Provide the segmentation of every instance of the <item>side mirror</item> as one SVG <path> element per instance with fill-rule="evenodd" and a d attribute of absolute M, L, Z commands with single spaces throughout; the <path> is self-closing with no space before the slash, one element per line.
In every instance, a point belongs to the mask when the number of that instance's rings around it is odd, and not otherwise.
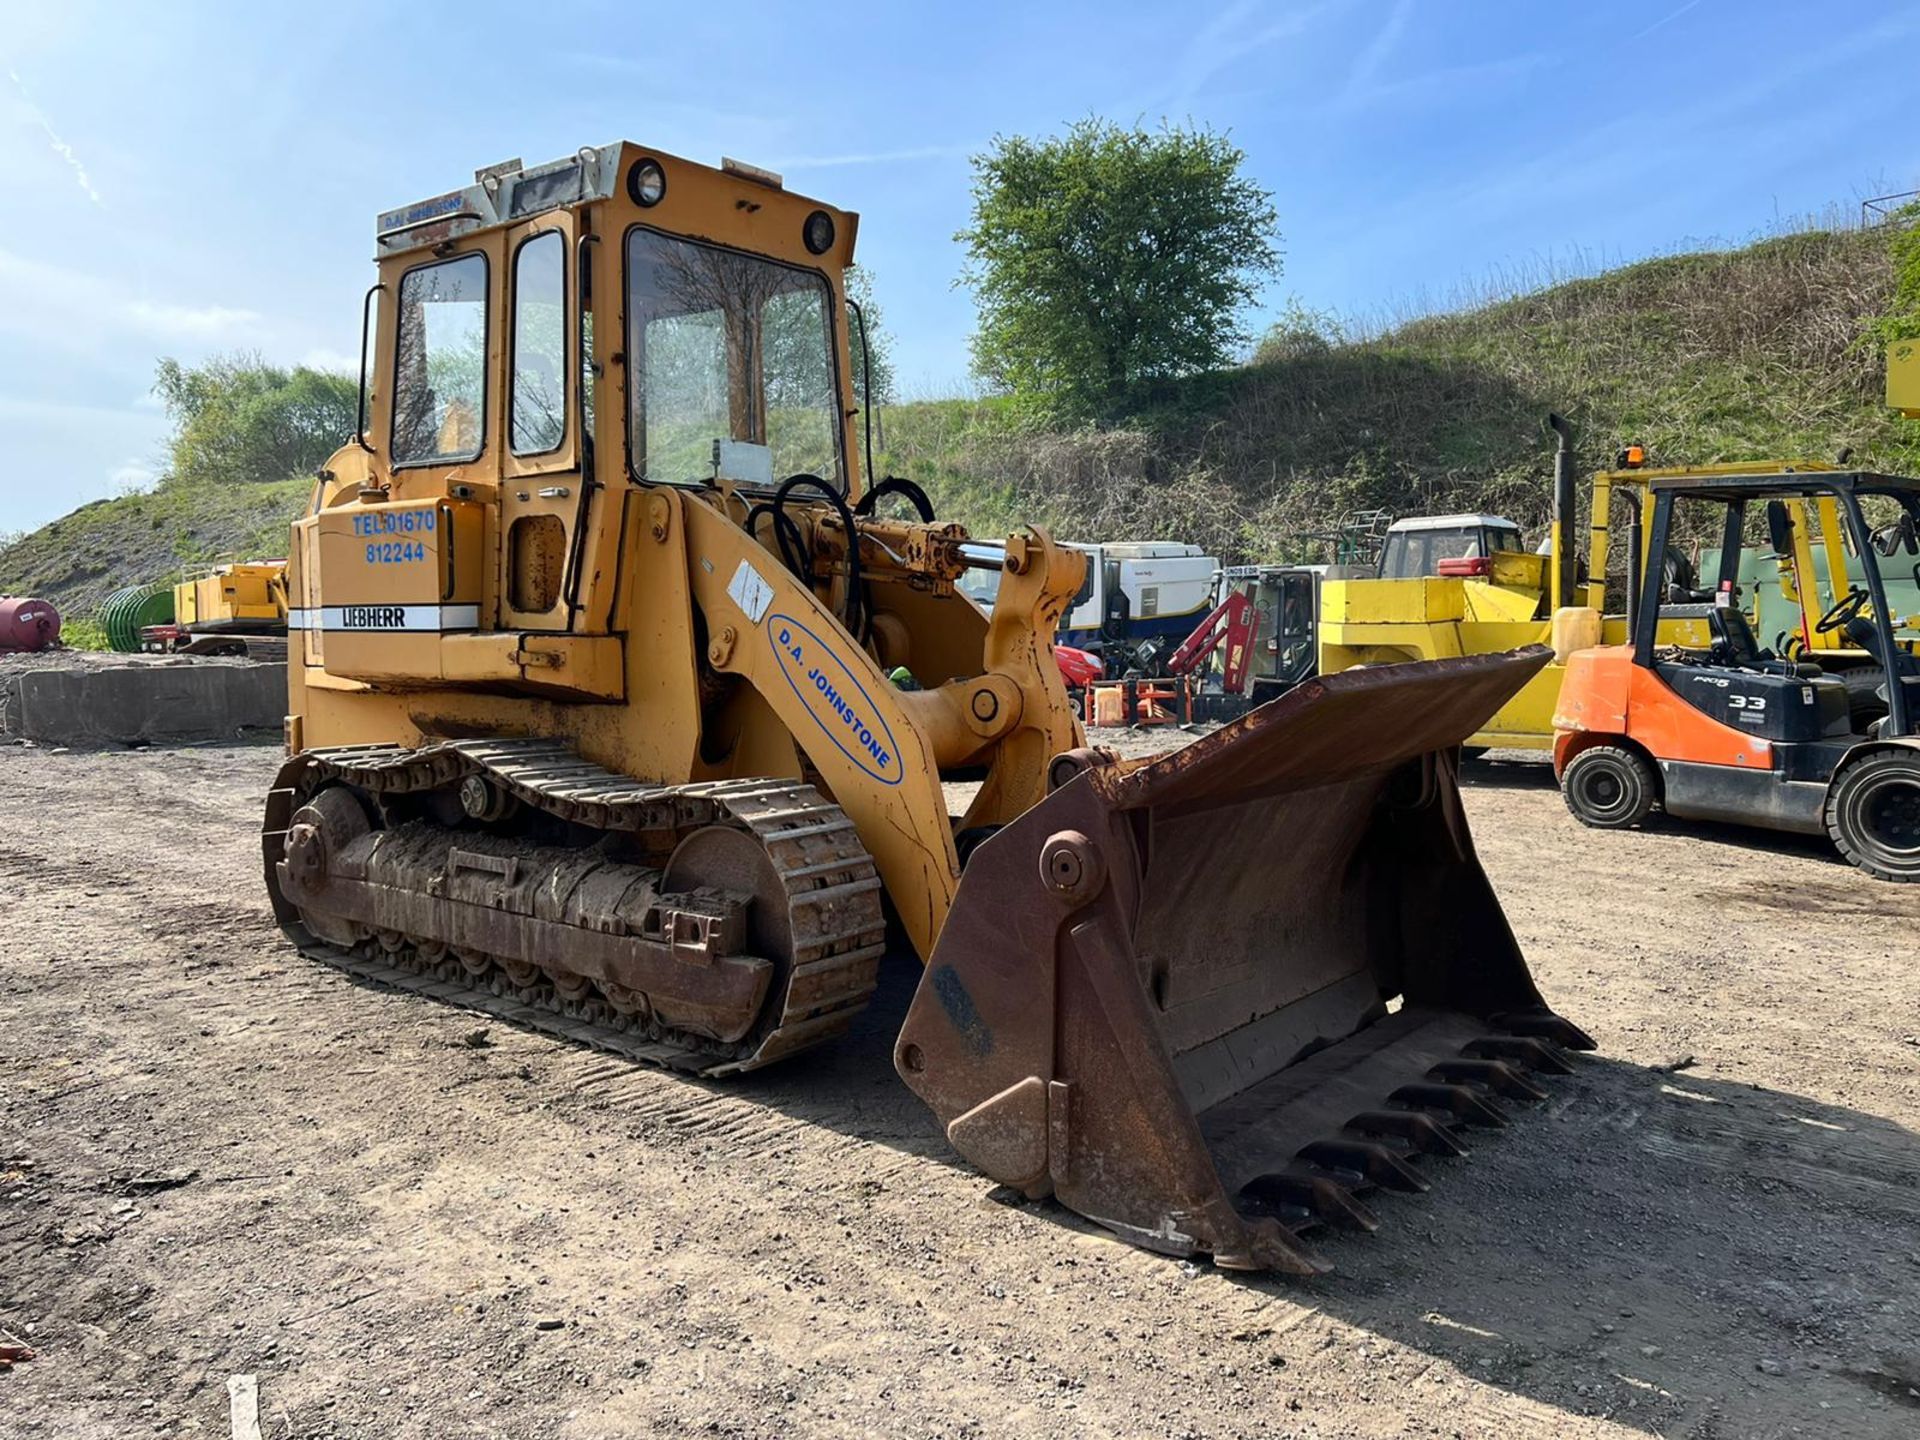
<path fill-rule="evenodd" d="M 1788 555 L 1792 549 L 1794 527 L 1786 504 L 1779 499 L 1767 501 L 1765 511 L 1770 546 L 1776 555 Z"/>

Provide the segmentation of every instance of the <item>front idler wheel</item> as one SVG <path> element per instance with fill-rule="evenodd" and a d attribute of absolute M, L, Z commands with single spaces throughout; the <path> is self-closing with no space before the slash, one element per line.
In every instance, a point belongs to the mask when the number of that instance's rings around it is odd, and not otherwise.
<path fill-rule="evenodd" d="M 1826 827 L 1835 845 L 1848 860 L 1874 877 L 1895 882 L 1920 881 L 1920 755 L 1905 751 L 1887 751 L 1869 755 L 1843 769 L 1830 786 L 1825 813 Z"/>
<path fill-rule="evenodd" d="M 1581 823 L 1594 828 L 1625 829 L 1641 823 L 1651 811 L 1657 798 L 1657 783 L 1651 766 L 1640 754 L 1615 746 L 1596 746 L 1578 753 L 1567 765 L 1562 777 L 1562 793 L 1571 812 Z"/>

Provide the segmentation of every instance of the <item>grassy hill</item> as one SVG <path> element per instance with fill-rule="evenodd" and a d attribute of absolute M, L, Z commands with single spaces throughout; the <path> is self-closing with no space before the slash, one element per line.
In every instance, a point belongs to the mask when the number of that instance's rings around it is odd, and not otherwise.
<path fill-rule="evenodd" d="M 190 486 L 167 484 L 149 492 L 93 502 L 0 548 L 0 593 L 30 593 L 52 601 L 68 616 L 76 620 L 89 614 L 108 593 L 124 585 L 174 579 L 186 565 L 225 557 L 278 556 L 286 552 L 289 522 L 305 508 L 312 486 L 311 478 L 279 482 Z"/>
<path fill-rule="evenodd" d="M 1849 444 L 1859 465 L 1920 472 L 1920 426 L 1885 411 L 1880 350 L 1861 341 L 1864 326 L 1887 309 L 1894 276 L 1884 233 L 1813 230 L 1733 250 L 1660 258 L 1450 314 L 1421 318 L 1359 341 L 1341 342 L 1302 325 L 1269 337 L 1251 366 L 1170 387 L 1152 413 L 1126 428 L 1053 433 L 1025 424 L 1005 401 L 940 402 L 892 407 L 883 415 L 887 465 L 927 486 L 942 511 L 988 532 L 1021 518 L 1043 519 L 1073 539 L 1176 538 L 1197 541 L 1229 559 L 1324 559 L 1307 534 L 1328 529 L 1349 509 L 1381 507 L 1403 514 L 1486 508 L 1510 515 L 1531 530 L 1545 520 L 1551 460 L 1544 415 L 1558 409 L 1576 422 L 1583 466 L 1597 468 L 1628 440 L 1644 443 L 1655 463 L 1699 463 L 1783 455 L 1828 458 Z"/>

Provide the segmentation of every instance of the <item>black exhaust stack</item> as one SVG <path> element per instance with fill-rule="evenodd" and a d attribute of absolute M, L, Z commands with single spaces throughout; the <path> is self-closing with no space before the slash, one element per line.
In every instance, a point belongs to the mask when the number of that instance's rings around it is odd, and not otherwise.
<path fill-rule="evenodd" d="M 1552 527 L 1554 600 L 1556 609 L 1573 605 L 1576 597 L 1576 569 L 1575 528 L 1577 519 L 1575 467 L 1572 430 L 1568 421 L 1557 413 L 1550 413 L 1546 421 L 1559 438 L 1554 463 L 1551 522 Z"/>

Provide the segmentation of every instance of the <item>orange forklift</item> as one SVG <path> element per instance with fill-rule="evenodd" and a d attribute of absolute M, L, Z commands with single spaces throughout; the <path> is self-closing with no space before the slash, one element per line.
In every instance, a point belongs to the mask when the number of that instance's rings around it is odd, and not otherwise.
<path fill-rule="evenodd" d="M 1920 580 L 1920 480 L 1869 473 L 1833 471 L 1653 478 L 1647 553 L 1661 555 L 1680 536 L 1720 535 L 1720 570 L 1711 590 L 1690 589 L 1666 567 L 1648 566 L 1628 625 L 1632 644 L 1585 649 L 1571 655 L 1555 716 L 1554 764 L 1568 808 L 1584 825 L 1611 830 L 1637 825 L 1657 806 L 1671 815 L 1828 836 L 1850 861 L 1878 879 L 1920 881 L 1920 656 L 1895 634 L 1904 622 L 1889 610 L 1882 564 L 1911 565 Z M 1805 656 L 1778 655 L 1758 644 L 1739 603 L 1738 565 L 1749 514 L 1761 507 L 1769 544 L 1777 554 L 1793 554 L 1794 499 L 1836 501 L 1849 548 L 1864 561 L 1864 588 L 1854 584 L 1823 614 L 1805 623 L 1821 635 L 1838 633 L 1879 665 L 1884 716 L 1856 723 L 1850 715 L 1847 685 Z M 1700 621 L 1706 648 L 1655 644 L 1661 621 Z"/>

